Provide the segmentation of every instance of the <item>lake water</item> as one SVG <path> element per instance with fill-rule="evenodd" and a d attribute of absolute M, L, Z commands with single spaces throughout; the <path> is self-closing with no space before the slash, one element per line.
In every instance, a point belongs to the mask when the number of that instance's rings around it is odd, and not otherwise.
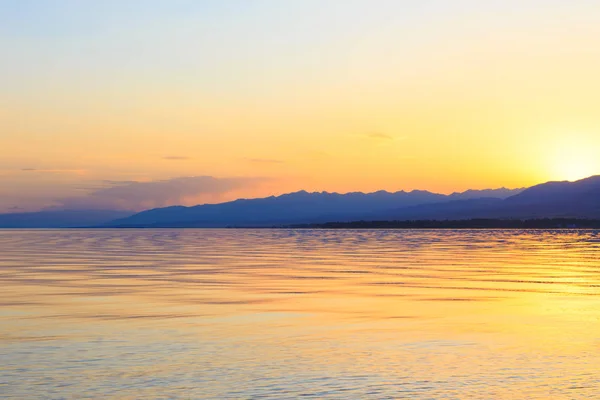
<path fill-rule="evenodd" d="M 0 398 L 29 399 L 129 399 L 152 398 L 212 399 L 287 398 L 390 399 L 394 398 L 463 399 L 600 398 L 600 231 L 534 231 L 270 230 L 1 230 L 0 235 Z"/>

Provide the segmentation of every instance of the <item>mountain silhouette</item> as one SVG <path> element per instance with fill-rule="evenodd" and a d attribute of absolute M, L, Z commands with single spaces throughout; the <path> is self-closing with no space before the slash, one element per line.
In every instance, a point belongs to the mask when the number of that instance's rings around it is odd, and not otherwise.
<path fill-rule="evenodd" d="M 133 214 L 133 211 L 105 210 L 48 210 L 48 211 L 0 214 L 0 228 L 58 228 L 81 227 L 104 224 L 119 218 L 124 218 Z"/>
<path fill-rule="evenodd" d="M 390 193 L 383 191 L 368 194 L 360 193 L 343 194 L 322 192 L 312 193 L 301 191 L 280 196 L 190 207 L 171 207 L 149 210 L 113 222 L 108 226 L 125 227 L 182 227 L 271 226 L 297 224 L 333 222 L 392 220 L 458 220 L 484 218 L 499 219 L 572 218 L 600 219 L 600 175 L 573 182 L 550 182 L 523 189 L 470 190 L 465 192 L 446 195 L 420 191 Z"/>
<path fill-rule="evenodd" d="M 600 175 L 573 182 L 549 182 L 524 189 L 505 189 L 473 190 L 447 195 L 417 190 L 409 192 L 401 191 L 393 193 L 385 191 L 370 193 L 355 192 L 344 194 L 324 192 L 311 193 L 303 191 L 257 199 L 243 199 L 217 204 L 208 204 L 189 207 L 175 206 L 153 209 L 134 214 L 126 211 L 98 210 L 79 210 L 45 211 L 30 213 L 0 214 L 0 228 L 48 228 L 96 226 L 101 227 L 253 227 L 304 224 L 321 224 L 329 222 L 375 221 L 501 219 L 579 218 L 588 219 L 600 219 Z"/>
<path fill-rule="evenodd" d="M 574 182 L 550 182 L 534 186 L 512 196 L 502 199 L 485 198 L 420 205 L 411 207 L 403 207 L 369 216 L 368 220 L 409 220 L 422 219 L 426 220 L 441 219 L 450 219 L 454 220 L 480 218 L 514 219 L 551 218 L 584 218 L 595 219 L 600 218 L 600 176 L 595 176 Z"/>
<path fill-rule="evenodd" d="M 575 217 L 596 218 L 600 217 L 600 175 L 573 182 L 550 182 L 532 187 L 516 195 L 506 199 L 504 203 L 502 213 L 507 214 L 515 213 L 525 217 Z"/>
<path fill-rule="evenodd" d="M 393 193 L 382 191 L 367 194 L 358 192 L 344 194 L 323 192 L 310 193 L 303 191 L 257 199 L 242 199 L 219 204 L 202 205 L 190 207 L 176 206 L 149 210 L 112 222 L 107 226 L 122 227 L 186 227 L 267 226 L 287 224 L 312 223 L 334 221 L 349 221 L 369 215 L 375 215 L 386 211 L 415 206 L 432 205 L 452 201 L 467 201 L 487 196 L 495 196 L 499 200 L 521 192 L 522 189 L 511 190 L 503 188 L 501 189 L 480 191 L 474 190 L 446 195 L 417 190 L 409 192 L 402 191 Z"/>

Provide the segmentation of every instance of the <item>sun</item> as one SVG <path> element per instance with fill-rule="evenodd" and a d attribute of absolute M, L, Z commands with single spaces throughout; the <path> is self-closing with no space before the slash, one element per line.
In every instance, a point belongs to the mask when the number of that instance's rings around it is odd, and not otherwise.
<path fill-rule="evenodd" d="M 532 153 L 532 160 L 536 158 L 544 170 L 544 179 L 556 181 L 577 181 L 592 176 L 600 174 L 600 157 L 598 156 L 600 148 L 600 134 L 592 131 L 582 132 L 570 132 L 566 129 L 555 129 L 543 135 L 543 141 L 538 143 L 536 154 Z"/>
<path fill-rule="evenodd" d="M 563 141 L 563 145 L 558 147 L 553 153 L 551 162 L 553 175 L 557 180 L 575 181 L 592 176 L 600 172 L 600 163 L 597 156 L 595 146 L 585 145 L 571 141 Z"/>
<path fill-rule="evenodd" d="M 594 175 L 594 169 L 591 162 L 587 160 L 577 159 L 571 159 L 567 161 L 562 160 L 558 166 L 559 171 L 557 171 L 560 179 L 563 180 L 574 181 L 582 179 Z"/>

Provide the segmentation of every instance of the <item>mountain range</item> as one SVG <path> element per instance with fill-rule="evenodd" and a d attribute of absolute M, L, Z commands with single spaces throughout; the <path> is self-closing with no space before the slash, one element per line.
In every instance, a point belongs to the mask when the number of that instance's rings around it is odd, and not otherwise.
<path fill-rule="evenodd" d="M 111 222 L 110 226 L 123 227 L 225 227 L 229 226 L 244 227 L 251 227 L 335 221 L 350 221 L 354 219 L 414 206 L 439 204 L 450 201 L 465 201 L 490 196 L 496 199 L 501 199 L 521 191 L 504 189 L 477 191 L 472 190 L 465 192 L 446 195 L 417 190 L 409 192 L 402 191 L 393 193 L 382 191 L 367 194 L 358 192 L 344 194 L 324 192 L 309 193 L 304 191 L 258 199 L 241 199 L 225 203 L 187 207 L 177 206 L 148 210 L 123 219 Z"/>
<path fill-rule="evenodd" d="M 311 193 L 303 191 L 257 199 L 243 199 L 217 204 L 207 204 L 188 207 L 176 206 L 152 209 L 136 213 L 124 211 L 99 210 L 91 211 L 69 210 L 14 214 L 0 214 L 0 227 L 11 228 L 98 227 L 130 228 L 143 227 L 259 227 L 332 222 L 403 220 L 459 220 L 479 218 L 506 219 L 564 218 L 600 219 L 600 175 L 573 182 L 550 182 L 524 189 L 505 189 L 473 190 L 447 195 L 417 190 L 409 192 L 401 191 L 393 193 L 382 191 L 371 193 L 356 192 L 344 194 L 324 192 Z"/>
<path fill-rule="evenodd" d="M 54 228 L 77 227 L 94 226 L 104 224 L 116 219 L 124 218 L 135 213 L 131 211 L 109 210 L 46 210 L 38 212 L 12 213 L 0 214 L 0 228 Z"/>
<path fill-rule="evenodd" d="M 491 198 L 472 199 L 459 201 L 451 201 L 434 204 L 425 204 L 391 210 L 371 216 L 370 220 L 418 220 L 452 219 L 456 220 L 480 218 L 507 219 L 564 218 L 579 218 L 596 219 L 600 218 L 600 176 L 594 176 L 574 182 L 550 182 L 531 187 L 505 199 Z"/>
<path fill-rule="evenodd" d="M 525 189 L 501 189 L 478 191 L 474 190 L 448 195 L 419 191 L 389 193 L 384 191 L 366 194 L 358 193 L 341 194 L 324 192 L 310 193 L 304 191 L 258 199 L 242 199 L 226 203 L 188 207 L 181 206 L 161 208 L 146 211 L 112 222 L 107 226 L 118 227 L 252 227 L 310 223 L 319 223 L 335 221 L 382 220 L 501 218 L 505 219 L 566 217 L 587 218 L 600 218 L 600 176 L 595 176 L 575 182 L 550 182 Z"/>

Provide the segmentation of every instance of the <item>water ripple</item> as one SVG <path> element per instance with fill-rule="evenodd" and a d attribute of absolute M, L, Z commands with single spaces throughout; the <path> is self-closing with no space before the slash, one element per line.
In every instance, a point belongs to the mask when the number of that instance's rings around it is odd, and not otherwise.
<path fill-rule="evenodd" d="M 596 231 L 538 230 L 162 230 L 0 230 L 0 397 L 13 399 L 106 398 L 199 398 L 222 399 L 253 398 L 515 398 L 594 398 L 600 389 L 596 368 L 600 363 L 600 290 L 600 233 Z"/>

